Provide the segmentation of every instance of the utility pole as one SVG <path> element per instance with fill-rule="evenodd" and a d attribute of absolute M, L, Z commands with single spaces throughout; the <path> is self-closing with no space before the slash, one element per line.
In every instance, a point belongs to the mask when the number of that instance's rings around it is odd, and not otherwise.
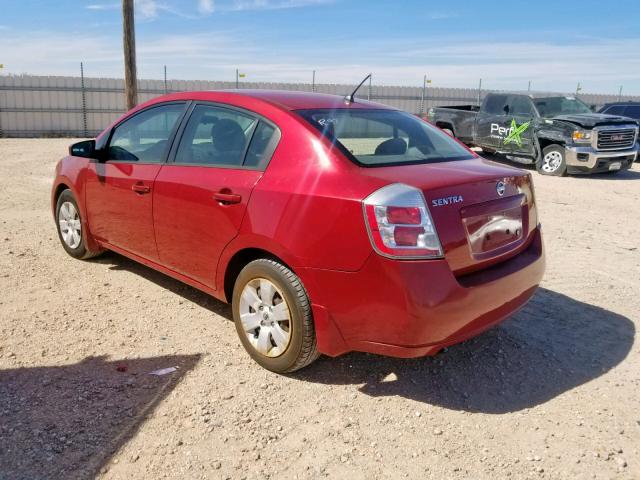
<path fill-rule="evenodd" d="M 482 80 L 480 77 L 479 81 L 478 92 L 478 97 L 477 101 L 479 107 L 481 103 L 481 96 L 482 84 Z"/>
<path fill-rule="evenodd" d="M 127 110 L 136 106 L 138 102 L 137 95 L 137 76 L 136 65 L 135 42 L 134 5 L 134 0 L 122 0 L 123 30 L 123 41 L 125 69 L 125 93 Z"/>
<path fill-rule="evenodd" d="M 530 92 L 531 90 L 531 82 L 529 79 L 528 86 L 528 90 L 526 91 Z"/>
<path fill-rule="evenodd" d="M 316 76 L 316 72 L 317 71 L 313 70 L 312 75 L 312 92 L 314 93 L 316 92 L 315 83 Z"/>
<path fill-rule="evenodd" d="M 368 91 L 367 100 L 369 101 L 371 100 L 372 86 L 372 77 L 370 74 L 369 78 Z"/>
<path fill-rule="evenodd" d="M 621 101 L 622 97 L 622 93 L 623 87 L 622 84 L 619 88 L 618 101 Z"/>
<path fill-rule="evenodd" d="M 578 82 L 576 89 L 575 95 L 577 96 L 578 94 L 582 89 L 580 82 Z"/>

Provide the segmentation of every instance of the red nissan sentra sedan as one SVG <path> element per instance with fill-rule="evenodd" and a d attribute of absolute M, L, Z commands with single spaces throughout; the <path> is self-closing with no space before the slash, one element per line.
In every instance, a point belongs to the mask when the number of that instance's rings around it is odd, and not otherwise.
<path fill-rule="evenodd" d="M 58 163 L 52 191 L 52 205 L 62 246 L 72 257 L 85 259 L 111 249 L 232 304 L 234 323 L 243 346 L 259 365 L 276 372 L 290 372 L 308 365 L 321 354 L 335 356 L 353 350 L 402 357 L 428 356 L 491 327 L 521 308 L 535 292 L 544 272 L 543 244 L 531 178 L 527 172 L 487 161 L 436 128 L 414 116 L 380 104 L 327 95 L 295 92 L 241 90 L 180 93 L 159 97 L 132 110 L 94 139 L 71 145 L 70 154 Z"/>

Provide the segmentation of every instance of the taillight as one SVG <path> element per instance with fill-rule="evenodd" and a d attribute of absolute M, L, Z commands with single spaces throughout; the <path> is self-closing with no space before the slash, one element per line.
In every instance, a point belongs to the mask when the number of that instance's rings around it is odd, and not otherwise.
<path fill-rule="evenodd" d="M 441 245 L 435 227 L 421 191 L 416 188 L 400 183 L 385 186 L 367 197 L 363 202 L 365 220 L 373 247 L 381 255 L 393 258 L 441 258 L 443 254 Z"/>

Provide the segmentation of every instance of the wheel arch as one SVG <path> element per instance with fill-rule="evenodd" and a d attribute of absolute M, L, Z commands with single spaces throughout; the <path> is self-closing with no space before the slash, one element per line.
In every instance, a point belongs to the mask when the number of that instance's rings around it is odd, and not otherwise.
<path fill-rule="evenodd" d="M 444 121 L 436 121 L 435 125 L 439 128 L 442 129 L 450 129 L 453 134 L 455 138 L 456 135 L 456 131 L 452 123 Z"/>
<path fill-rule="evenodd" d="M 222 290 L 225 300 L 230 303 L 232 299 L 235 282 L 241 270 L 250 262 L 261 258 L 270 259 L 280 263 L 295 273 L 294 268 L 279 256 L 269 251 L 262 248 L 252 247 L 246 247 L 235 252 L 226 263 L 222 280 Z"/>

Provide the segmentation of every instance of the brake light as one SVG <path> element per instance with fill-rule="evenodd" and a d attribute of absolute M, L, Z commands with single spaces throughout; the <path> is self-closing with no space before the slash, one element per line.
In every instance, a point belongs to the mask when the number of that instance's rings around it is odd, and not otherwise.
<path fill-rule="evenodd" d="M 372 194 L 363 201 L 364 214 L 368 232 L 374 249 L 381 255 L 393 258 L 440 258 L 444 255 L 435 227 L 421 191 L 416 188 L 400 183 L 385 186 Z"/>

